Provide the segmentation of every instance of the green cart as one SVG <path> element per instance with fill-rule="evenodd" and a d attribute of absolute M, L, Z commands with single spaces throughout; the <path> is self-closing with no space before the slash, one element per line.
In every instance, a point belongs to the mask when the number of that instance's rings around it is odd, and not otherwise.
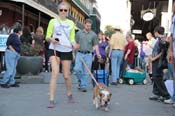
<path fill-rule="evenodd" d="M 127 82 L 131 85 L 138 83 L 148 84 L 147 83 L 146 76 L 146 72 L 141 72 L 134 70 L 129 70 L 127 71 L 123 74 L 122 78 L 119 78 L 119 83 L 122 84 L 126 81 L 129 81 Z"/>

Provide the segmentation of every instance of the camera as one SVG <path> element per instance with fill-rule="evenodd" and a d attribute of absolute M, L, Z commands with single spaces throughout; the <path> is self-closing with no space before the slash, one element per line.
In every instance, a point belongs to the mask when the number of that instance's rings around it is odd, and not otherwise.
<path fill-rule="evenodd" d="M 57 41 L 59 41 L 59 39 L 57 38 L 54 39 Z"/>

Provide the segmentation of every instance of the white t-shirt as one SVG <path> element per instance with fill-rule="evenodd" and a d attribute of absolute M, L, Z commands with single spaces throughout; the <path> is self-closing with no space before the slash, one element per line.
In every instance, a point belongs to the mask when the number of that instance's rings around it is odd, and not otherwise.
<path fill-rule="evenodd" d="M 157 40 L 153 38 L 150 40 L 149 40 L 147 44 L 143 46 L 143 51 L 144 51 L 146 56 L 148 56 L 152 55 L 152 51 Z"/>
<path fill-rule="evenodd" d="M 60 19 L 54 18 L 56 19 L 51 19 L 51 22 L 50 20 L 49 25 L 47 29 L 47 33 L 46 38 L 50 38 L 50 37 L 54 38 L 58 38 L 59 40 L 59 44 L 56 44 L 50 43 L 49 49 L 55 49 L 57 51 L 64 52 L 68 52 L 72 51 L 72 47 L 71 49 L 73 43 L 75 43 L 75 29 L 73 21 L 72 21 L 68 19 L 67 19 L 64 21 L 58 20 Z"/>

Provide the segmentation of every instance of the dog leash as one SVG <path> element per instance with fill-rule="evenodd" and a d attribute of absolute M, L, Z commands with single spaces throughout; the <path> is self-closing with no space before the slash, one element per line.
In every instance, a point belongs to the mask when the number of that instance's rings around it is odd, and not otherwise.
<path fill-rule="evenodd" d="M 81 57 L 81 60 L 86 69 L 90 75 L 90 76 L 93 80 L 100 90 L 104 89 L 100 87 L 99 83 L 98 83 L 93 75 L 85 62 Z"/>

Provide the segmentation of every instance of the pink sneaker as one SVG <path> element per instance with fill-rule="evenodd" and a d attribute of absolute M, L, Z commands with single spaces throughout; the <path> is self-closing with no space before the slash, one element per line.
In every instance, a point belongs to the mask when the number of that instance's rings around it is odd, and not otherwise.
<path fill-rule="evenodd" d="M 68 98 L 68 103 L 75 103 L 74 99 L 72 95 L 69 95 Z"/>
<path fill-rule="evenodd" d="M 50 109 L 55 108 L 55 104 L 54 101 L 50 101 L 49 105 L 46 107 Z"/>

